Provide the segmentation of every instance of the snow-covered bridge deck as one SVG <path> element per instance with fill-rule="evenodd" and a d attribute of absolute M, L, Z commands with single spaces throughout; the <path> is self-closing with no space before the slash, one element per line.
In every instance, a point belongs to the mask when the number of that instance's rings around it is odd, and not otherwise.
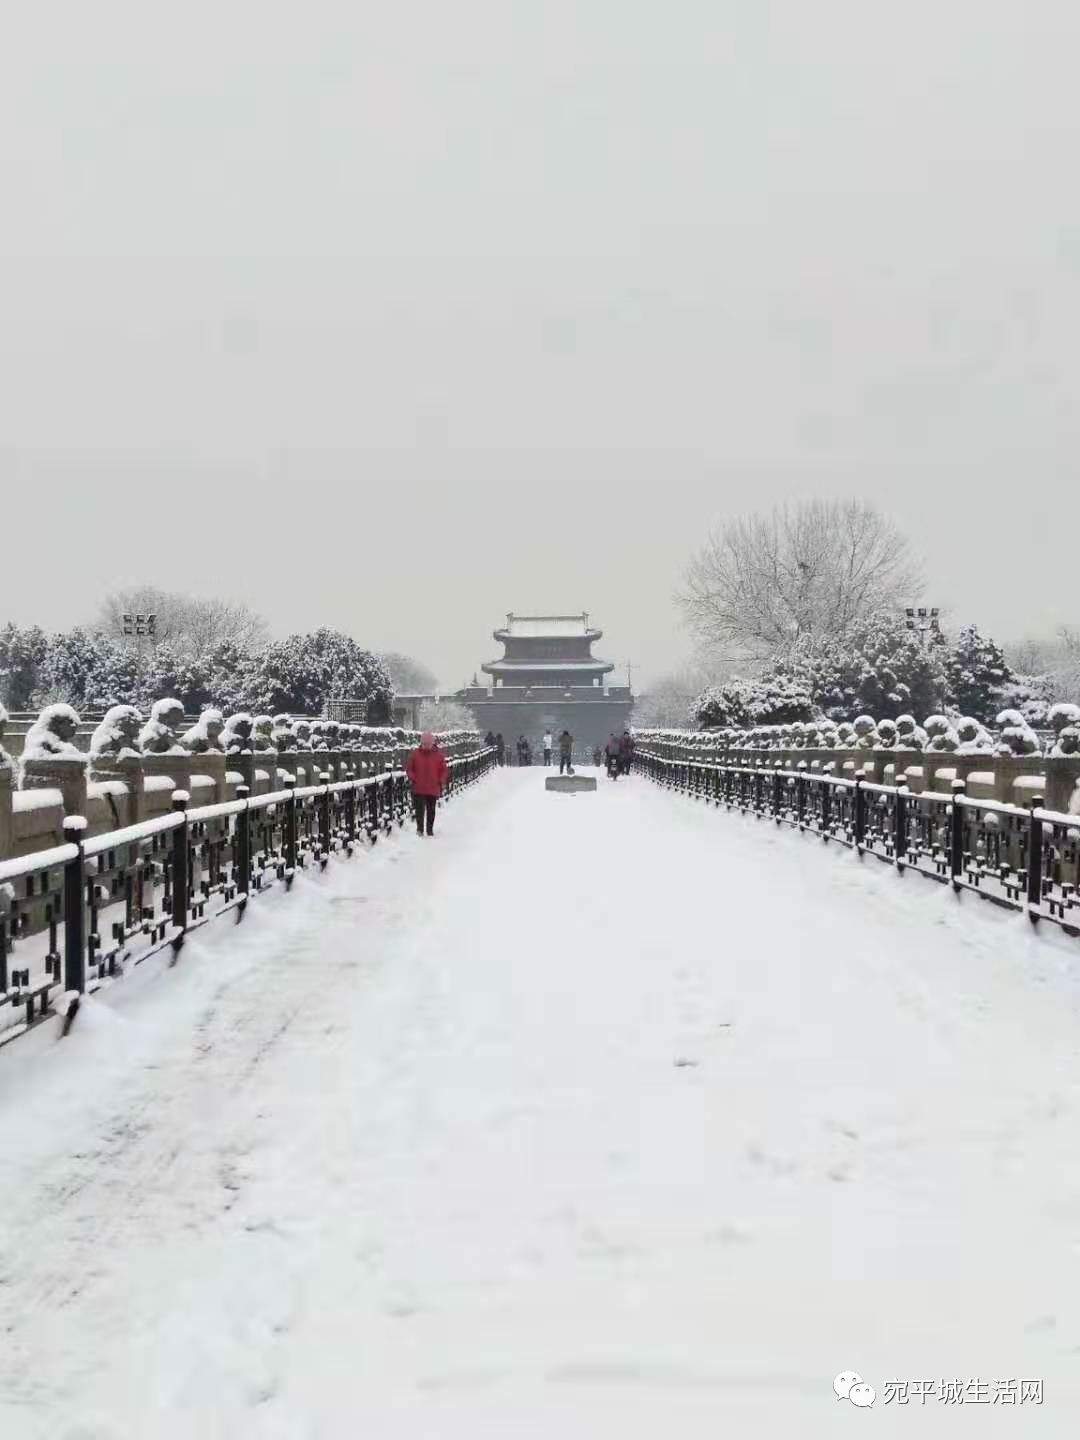
<path fill-rule="evenodd" d="M 0 1334 L 0 1436 L 73 1440 L 380 1437 L 823 1436 L 875 1425 L 880 1433 L 956 1434 L 956 1411 L 933 1397 L 919 1413 L 883 1401 L 886 1379 L 1042 1377 L 1045 1403 L 1008 1416 L 1008 1434 L 1070 1435 L 1080 1403 L 1080 993 L 1076 942 L 1012 916 L 774 826 L 690 805 L 634 777 L 573 798 L 544 793 L 542 771 L 502 771 L 446 811 L 436 842 L 405 837 L 256 904 L 241 928 L 211 927 L 190 940 L 178 959 L 87 1002 L 67 1041 L 40 1029 L 0 1058 Z M 854 1367 L 879 1390 L 873 1421 L 831 1396 L 831 1376 Z"/>

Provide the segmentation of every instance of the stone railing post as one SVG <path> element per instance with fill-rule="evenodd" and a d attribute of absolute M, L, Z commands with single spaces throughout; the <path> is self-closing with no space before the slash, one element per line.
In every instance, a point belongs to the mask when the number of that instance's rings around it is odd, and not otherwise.
<path fill-rule="evenodd" d="M 24 760 L 22 767 L 22 789 L 56 788 L 61 791 L 65 816 L 85 817 L 87 810 L 87 767 L 88 757 L 84 755 L 74 756 L 52 756 L 35 759 Z"/>
<path fill-rule="evenodd" d="M 211 751 L 191 755 L 191 776 L 202 775 L 210 777 L 214 783 L 213 803 L 219 803 L 227 800 L 226 782 L 227 760 L 224 753 Z"/>
<path fill-rule="evenodd" d="M 143 755 L 132 754 L 123 757 L 109 756 L 91 761 L 90 778 L 94 782 L 121 781 L 127 790 L 127 806 L 126 817 L 123 823 L 130 824 L 138 823 L 145 818 Z"/>
<path fill-rule="evenodd" d="M 1070 807 L 1075 803 L 1080 803 L 1080 793 L 1076 790 L 1080 781 L 1080 758 L 1068 757 L 1048 757 L 1045 762 L 1046 790 L 1046 808 L 1061 813 L 1075 813 Z"/>

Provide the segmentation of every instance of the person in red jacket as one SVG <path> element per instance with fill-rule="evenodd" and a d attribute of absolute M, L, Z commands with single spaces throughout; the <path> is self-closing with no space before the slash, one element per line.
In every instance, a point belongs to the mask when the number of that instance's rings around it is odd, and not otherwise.
<path fill-rule="evenodd" d="M 424 732 L 421 737 L 420 746 L 411 753 L 407 762 L 406 771 L 412 789 L 417 830 L 419 836 L 427 835 L 432 837 L 437 800 L 444 791 L 448 774 L 448 766 L 432 732 Z"/>

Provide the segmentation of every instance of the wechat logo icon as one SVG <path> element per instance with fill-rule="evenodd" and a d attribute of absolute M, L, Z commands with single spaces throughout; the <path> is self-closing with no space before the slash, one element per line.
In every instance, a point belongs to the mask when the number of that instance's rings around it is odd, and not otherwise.
<path fill-rule="evenodd" d="M 871 1385 L 863 1381 L 861 1376 L 856 1372 L 849 1370 L 838 1373 L 833 1382 L 833 1389 L 837 1400 L 847 1399 L 858 1408 L 868 1408 L 872 1406 L 876 1397 L 876 1391 Z"/>

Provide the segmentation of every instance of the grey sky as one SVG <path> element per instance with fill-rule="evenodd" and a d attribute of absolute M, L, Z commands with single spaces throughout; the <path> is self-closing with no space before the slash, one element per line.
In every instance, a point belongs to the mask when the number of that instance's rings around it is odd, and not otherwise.
<path fill-rule="evenodd" d="M 5 496 L 0 617 L 60 626 L 88 617 L 106 588 L 143 581 L 248 599 L 280 632 L 330 623 L 375 647 L 409 650 L 456 684 L 495 650 L 490 631 L 507 609 L 587 608 L 608 633 L 599 648 L 647 676 L 668 668 L 687 648 L 670 598 L 685 557 L 706 527 L 725 515 L 799 495 L 862 494 L 891 512 L 927 555 L 931 598 L 1005 636 L 1080 618 L 1076 599 L 1080 194 L 1076 181 L 1080 7 L 1072 0 L 845 0 L 567 0 L 327 5 L 107 3 L 11 7 L 0 64 L 0 478 Z"/>

